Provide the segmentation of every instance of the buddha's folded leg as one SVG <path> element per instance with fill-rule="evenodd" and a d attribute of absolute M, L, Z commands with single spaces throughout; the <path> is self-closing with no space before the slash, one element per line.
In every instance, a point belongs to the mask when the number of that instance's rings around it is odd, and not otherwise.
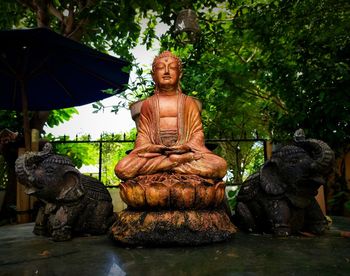
<path fill-rule="evenodd" d="M 225 176 L 227 169 L 226 161 L 222 158 L 214 154 L 210 153 L 203 153 L 201 158 L 197 160 L 190 161 L 173 168 L 173 171 L 185 174 L 192 174 L 208 178 L 221 178 Z"/>
<path fill-rule="evenodd" d="M 176 164 L 167 157 L 167 156 L 162 155 L 149 159 L 148 158 L 144 164 L 143 162 L 143 166 L 140 167 L 137 174 L 140 175 L 152 174 L 160 172 L 165 171 L 171 170 Z"/>
<path fill-rule="evenodd" d="M 120 179 L 124 180 L 133 178 L 139 175 L 151 174 L 172 169 L 174 166 L 174 162 L 170 161 L 170 159 L 166 156 L 162 155 L 152 158 L 140 157 L 136 154 L 130 154 L 120 161 L 115 168 L 115 173 Z"/>
<path fill-rule="evenodd" d="M 125 157 L 120 161 L 119 161 L 115 167 L 115 173 L 117 177 L 123 180 L 129 179 L 135 177 L 140 168 L 141 167 L 146 163 L 147 159 L 138 157 L 137 154 L 129 154 L 129 155 Z"/>

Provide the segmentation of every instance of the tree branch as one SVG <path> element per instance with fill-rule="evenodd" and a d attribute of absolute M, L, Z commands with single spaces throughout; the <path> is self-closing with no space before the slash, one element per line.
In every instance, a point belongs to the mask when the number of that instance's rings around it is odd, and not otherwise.
<path fill-rule="evenodd" d="M 234 52 L 238 58 L 244 63 L 248 63 L 253 59 L 257 52 L 257 47 L 256 49 L 255 47 L 253 52 L 248 59 L 246 59 L 239 54 L 240 51 L 242 47 L 239 47 L 241 48 L 237 51 L 233 49 L 232 50 L 233 54 Z"/>
<path fill-rule="evenodd" d="M 64 29 L 64 33 L 67 37 L 67 35 L 72 33 L 74 26 L 74 10 L 71 4 L 68 9 L 68 14 L 66 18 L 64 20 L 65 27 Z"/>
<path fill-rule="evenodd" d="M 48 9 L 49 13 L 56 17 L 61 23 L 64 19 L 63 13 L 61 12 L 57 9 L 55 8 L 51 1 L 49 4 L 48 2 Z"/>
<path fill-rule="evenodd" d="M 246 62 L 249 63 L 254 57 L 257 51 L 257 48 L 254 48 L 254 50 L 252 54 L 247 60 Z"/>
<path fill-rule="evenodd" d="M 36 8 L 33 2 L 35 1 L 27 0 L 17 0 L 18 3 L 23 5 L 27 7 L 33 11 L 36 11 Z"/>
<path fill-rule="evenodd" d="M 84 31 L 84 27 L 90 23 L 90 20 L 88 16 L 84 18 L 83 18 L 76 24 L 72 24 L 71 28 L 70 30 L 65 32 L 65 35 L 73 40 L 77 41 L 81 40 Z M 85 10 L 87 9 L 91 9 L 98 1 L 99 0 L 80 0 L 78 1 L 77 2 L 79 7 L 80 13 Z"/>
<path fill-rule="evenodd" d="M 73 31 L 66 35 L 67 37 L 72 39 L 73 40 L 77 41 L 81 40 L 81 39 L 83 32 L 84 27 L 89 24 L 89 19 L 87 18 L 83 18 L 85 19 L 80 20 L 76 26 Z"/>
<path fill-rule="evenodd" d="M 270 100 L 271 98 L 273 102 L 280 108 L 284 111 L 286 112 L 288 111 L 283 102 L 277 97 L 275 97 L 269 94 L 267 95 L 263 95 L 258 92 L 258 91 L 253 89 L 254 92 L 252 92 L 246 89 L 245 92 L 246 93 L 251 95 L 265 100 Z"/>

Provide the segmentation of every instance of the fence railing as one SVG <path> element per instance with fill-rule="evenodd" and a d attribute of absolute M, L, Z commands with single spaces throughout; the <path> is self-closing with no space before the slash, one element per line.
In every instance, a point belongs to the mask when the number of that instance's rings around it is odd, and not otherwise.
<path fill-rule="evenodd" d="M 104 160 L 103 159 L 105 149 L 105 145 L 113 143 L 117 144 L 130 143 L 129 152 L 133 148 L 133 144 L 136 140 L 127 139 L 125 135 L 122 135 L 122 140 L 119 136 L 114 139 L 103 139 L 103 138 L 96 140 L 80 140 L 77 136 L 75 140 L 69 140 L 65 139 L 58 141 L 51 141 L 51 143 L 56 145 L 61 144 L 61 145 L 70 144 L 88 144 L 95 145 L 95 147 L 98 147 L 98 162 L 98 178 L 101 182 L 102 178 L 103 169 L 102 171 Z M 261 149 L 263 152 L 263 160 L 265 161 L 267 158 L 267 141 L 264 139 L 238 139 L 222 138 L 220 139 L 207 139 L 205 142 L 210 150 L 214 150 L 219 144 L 226 143 L 236 143 L 237 145 L 247 143 L 253 144 L 258 143 L 262 145 Z M 109 186 L 113 187 L 113 185 L 106 183 L 108 187 Z"/>

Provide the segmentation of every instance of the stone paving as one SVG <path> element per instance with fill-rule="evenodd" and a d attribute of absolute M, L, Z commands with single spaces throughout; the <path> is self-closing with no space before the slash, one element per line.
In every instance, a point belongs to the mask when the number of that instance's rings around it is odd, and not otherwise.
<path fill-rule="evenodd" d="M 68 242 L 54 242 L 44 237 L 32 235 L 33 223 L 14 225 L 8 225 L 0 227 L 0 275 L 73 275 L 77 276 L 96 275 L 242 275 L 350 275 L 350 239 L 339 236 L 339 230 L 350 231 L 350 218 L 337 217 L 328 233 L 320 237 L 299 237 L 275 238 L 270 235 L 254 235 L 238 232 L 233 239 L 227 242 L 195 247 L 155 248 L 123 248 L 116 245 L 105 236 L 78 237 Z"/>

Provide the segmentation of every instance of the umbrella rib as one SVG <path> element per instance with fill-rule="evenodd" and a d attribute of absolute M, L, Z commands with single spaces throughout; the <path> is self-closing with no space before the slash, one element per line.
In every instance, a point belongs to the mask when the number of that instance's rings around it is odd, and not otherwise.
<path fill-rule="evenodd" d="M 14 92 L 12 98 L 12 102 L 14 106 L 16 101 L 17 87 L 17 80 L 15 80 L 14 85 Z"/>
<path fill-rule="evenodd" d="M 32 70 L 31 71 L 28 75 L 29 76 L 35 76 L 36 71 L 37 71 L 41 68 L 42 68 L 45 63 L 46 63 L 50 56 L 51 55 L 47 55 L 36 67 Z"/>
<path fill-rule="evenodd" d="M 66 93 L 69 97 L 74 98 L 72 94 L 68 91 L 63 83 L 59 80 L 50 72 L 48 72 L 48 73 L 52 79 L 54 79 L 58 84 Z"/>
<path fill-rule="evenodd" d="M 0 58 L 2 62 L 6 65 L 13 75 L 17 76 L 15 69 L 11 66 L 10 65 L 6 60 L 7 59 L 3 58 L 0 54 Z M 2 70 L 0 71 L 8 74 L 9 75 L 12 75 L 10 74 L 9 74 L 6 72 L 8 71 L 2 71 Z"/>

